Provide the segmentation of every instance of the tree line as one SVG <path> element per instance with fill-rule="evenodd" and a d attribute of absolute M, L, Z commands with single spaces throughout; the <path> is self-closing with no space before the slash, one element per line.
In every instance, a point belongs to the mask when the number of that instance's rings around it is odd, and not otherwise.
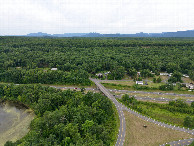
<path fill-rule="evenodd" d="M 178 72 L 182 74 L 188 74 L 193 81 L 194 79 L 194 70 L 193 72 L 194 64 L 194 40 L 190 38 L 184 39 L 169 38 L 167 39 L 163 38 L 159 39 L 155 38 L 39 38 L 17 37 L 0 37 L 0 72 L 4 72 L 13 68 L 20 67 L 24 69 L 47 68 L 51 68 L 55 67 L 64 72 L 73 72 L 81 69 L 94 76 L 97 72 L 108 71 L 112 73 L 107 77 L 110 79 L 121 79 L 124 75 L 126 73 L 131 76 L 136 75 L 138 71 L 142 72 L 142 77 L 147 77 L 151 76 L 150 71 L 157 74 L 166 71 L 170 73 Z M 172 81 L 178 80 L 174 76 L 171 80 Z"/>

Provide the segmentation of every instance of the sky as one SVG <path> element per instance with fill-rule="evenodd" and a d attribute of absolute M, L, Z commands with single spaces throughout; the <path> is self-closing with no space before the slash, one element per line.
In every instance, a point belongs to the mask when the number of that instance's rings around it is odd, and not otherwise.
<path fill-rule="evenodd" d="M 30 33 L 43 32 L 51 34 L 76 33 L 87 33 L 91 32 L 106 33 L 120 33 L 125 34 L 142 32 L 149 33 L 167 32 L 187 30 L 194 30 L 194 0 L 0 0 L 0 35 L 24 35 Z"/>

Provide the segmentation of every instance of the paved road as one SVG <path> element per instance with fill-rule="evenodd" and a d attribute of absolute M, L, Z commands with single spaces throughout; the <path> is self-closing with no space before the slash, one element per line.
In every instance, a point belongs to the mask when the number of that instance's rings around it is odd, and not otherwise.
<path fill-rule="evenodd" d="M 49 87 L 53 87 L 57 89 L 68 89 L 77 90 L 81 90 L 81 88 L 77 87 L 79 88 L 75 87 L 67 87 L 55 86 L 51 86 Z M 97 89 L 91 88 L 85 88 L 86 90 L 91 91 L 99 91 Z"/>
<path fill-rule="evenodd" d="M 157 98 L 143 97 L 139 97 L 135 95 L 134 97 L 138 100 L 142 100 L 151 101 L 149 100 L 153 101 L 164 102 L 175 101 L 178 99 L 174 99 L 162 98 L 163 97 Z M 193 100 L 189 100 L 189 99 L 185 101 L 186 103 L 190 104 L 194 101 Z M 121 95 L 113 95 L 117 98 L 121 98 L 123 96 Z"/>
<path fill-rule="evenodd" d="M 138 91 L 133 91 L 123 90 L 109 89 L 110 91 L 115 92 L 117 91 L 127 93 L 135 93 L 150 94 L 165 95 L 181 96 L 188 97 L 194 97 L 194 95 L 192 94 L 182 94 L 170 93 L 156 92 L 152 92 Z"/>
<path fill-rule="evenodd" d="M 164 101 L 167 102 L 174 100 L 177 100 L 175 99 L 161 98 L 157 98 L 143 97 L 134 96 L 136 99 L 141 100 L 150 100 L 164 102 Z M 59 89 L 70 89 L 74 90 L 72 89 L 78 90 L 82 90 L 79 88 L 71 87 L 67 87 L 53 86 L 49 86 L 52 87 Z M 92 88 L 84 88 L 88 91 L 98 92 L 97 91 L 99 90 Z M 128 90 L 116 90 L 108 89 L 109 91 L 114 92 L 118 91 L 121 92 L 123 92 Z M 128 91 L 128 93 L 131 92 L 136 93 L 141 92 L 143 91 Z M 194 101 L 193 100 L 189 100 L 189 99 L 184 102 L 190 103 Z M 120 95 L 115 95 L 115 97 L 119 98 L 122 96 Z M 149 93 L 151 93 L 150 91 Z M 166 92 L 165 94 L 167 94 Z M 170 92 L 169 94 L 171 94 Z M 190 96 L 192 96 L 191 94 Z"/>
<path fill-rule="evenodd" d="M 160 97 L 162 98 L 157 98 L 143 97 L 133 96 L 137 99 L 142 100 L 148 100 L 159 101 L 164 102 L 164 101 L 168 102 L 173 100 L 177 100 L 175 99 L 164 98 Z M 133 91 L 121 90 L 117 90 L 107 89 L 111 92 L 118 92 L 116 91 L 127 93 L 141 93 L 144 91 Z M 54 86 L 49 86 L 52 87 L 59 89 L 68 89 L 81 90 L 80 88 L 70 87 L 64 87 L 56 86 L 58 87 Z M 84 88 L 88 91 L 98 92 L 97 91 L 99 90 L 92 88 Z M 190 103 L 194 101 L 193 100 L 188 99 L 184 102 Z M 173 93 L 161 93 L 160 95 L 166 94 L 171 95 L 173 95 Z M 159 92 L 157 92 L 144 92 L 146 93 L 155 94 Z M 120 98 L 121 98 L 121 95 L 115 95 L 115 97 Z M 187 97 L 189 95 L 191 98 L 193 95 L 186 94 Z M 176 96 L 179 95 L 181 96 L 183 94 L 176 94 Z"/>
<path fill-rule="evenodd" d="M 126 129 L 125 120 L 123 112 L 123 108 L 120 103 L 116 100 L 110 92 L 101 84 L 100 83 L 98 80 L 94 79 L 89 79 L 92 80 L 101 91 L 114 103 L 118 111 L 120 121 L 120 125 L 119 132 L 116 144 L 115 146 L 123 146 L 125 138 L 125 133 Z"/>
<path fill-rule="evenodd" d="M 187 139 L 176 141 L 171 142 L 163 144 L 163 145 L 159 145 L 161 146 L 165 146 L 167 144 L 171 145 L 172 146 L 185 146 L 191 144 L 194 140 L 194 138 L 190 138 L 192 139 Z"/>
<path fill-rule="evenodd" d="M 102 92 L 114 103 L 117 109 L 119 114 L 120 124 L 119 133 L 117 141 L 116 146 L 122 146 L 124 144 L 125 134 L 126 129 L 125 120 L 123 112 L 123 110 L 125 110 L 138 117 L 146 121 L 151 122 L 160 126 L 172 129 L 179 131 L 186 132 L 186 133 L 194 135 L 194 129 L 189 129 L 178 127 L 173 125 L 169 125 L 162 122 L 160 122 L 154 119 L 152 119 L 142 115 L 139 113 L 131 109 L 126 107 L 118 102 L 110 92 L 101 84 L 100 85 L 100 81 L 95 79 L 91 79 Z M 164 145 L 168 144 L 176 146 L 185 145 L 191 144 L 194 139 L 187 139 L 185 140 L 181 140 L 168 143 L 164 144 Z M 66 87 L 68 89 L 76 89 L 73 87 Z M 94 89 L 90 88 L 86 88 L 86 90 L 96 90 Z M 65 88 L 65 87 L 54 87 L 60 89 Z M 78 87 L 77 89 L 79 89 Z M 163 146 L 162 144 L 161 146 Z"/>

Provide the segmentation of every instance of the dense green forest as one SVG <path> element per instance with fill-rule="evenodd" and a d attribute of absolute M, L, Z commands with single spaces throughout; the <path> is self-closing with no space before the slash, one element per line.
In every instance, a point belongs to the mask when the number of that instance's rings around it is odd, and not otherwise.
<path fill-rule="evenodd" d="M 194 39 L 190 38 L 41 38 L 19 37 L 0 37 L 0 81 L 20 83 L 15 78 L 22 79 L 21 83 L 30 82 L 30 83 L 34 82 L 49 83 L 90 84 L 92 83 L 88 80 L 87 81 L 88 76 L 104 71 L 109 71 L 112 73 L 107 77 L 110 79 L 122 79 L 125 73 L 132 76 L 138 72 L 136 71 L 141 71 L 144 77 L 150 76 L 150 71 L 157 73 L 166 71 L 170 73 L 176 72 L 189 75 L 192 80 L 194 80 Z M 38 72 L 39 69 L 49 68 L 53 68 L 55 67 L 64 72 L 42 73 Z M 40 74 L 47 77 L 44 79 L 37 79 L 35 76 L 34 79 L 29 79 L 28 75 L 36 76 Z M 80 72 L 86 75 L 86 76 L 79 75 Z M 78 72 L 78 74 L 72 75 L 73 72 Z"/>
<path fill-rule="evenodd" d="M 83 92 L 79 92 L 67 90 L 66 91 L 58 90 L 54 88 L 46 87 L 38 85 L 15 85 L 12 84 L 8 85 L 0 85 L 0 100 L 9 101 L 7 100 L 23 103 L 33 109 L 37 116 L 31 123 L 30 127 L 30 131 L 25 137 L 19 140 L 14 143 L 9 141 L 5 145 L 9 146 L 22 145 L 51 145 L 49 146 L 58 145 L 69 145 L 98 146 L 107 145 L 105 146 L 113 145 L 116 139 L 118 130 L 117 119 L 118 121 L 118 116 L 115 108 L 111 102 L 108 98 L 101 95 L 101 94 L 89 92 L 86 94 Z"/>

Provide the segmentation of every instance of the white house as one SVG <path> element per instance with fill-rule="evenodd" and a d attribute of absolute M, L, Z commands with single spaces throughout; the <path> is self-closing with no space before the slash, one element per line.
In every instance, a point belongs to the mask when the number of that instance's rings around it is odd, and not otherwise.
<path fill-rule="evenodd" d="M 183 74 L 183 77 L 188 78 L 190 77 L 186 74 Z"/>
<path fill-rule="evenodd" d="M 96 76 L 101 77 L 103 77 L 103 74 L 102 73 L 98 73 L 97 75 L 96 73 Z"/>
<path fill-rule="evenodd" d="M 52 71 L 56 71 L 58 69 L 56 68 L 51 68 Z"/>
<path fill-rule="evenodd" d="M 139 85 L 143 85 L 143 81 L 136 81 L 136 84 Z"/>
<path fill-rule="evenodd" d="M 190 84 L 186 84 L 186 87 L 190 89 L 194 89 L 194 85 L 192 83 Z"/>
<path fill-rule="evenodd" d="M 169 76 L 171 74 L 165 73 L 160 73 L 161 76 Z"/>

